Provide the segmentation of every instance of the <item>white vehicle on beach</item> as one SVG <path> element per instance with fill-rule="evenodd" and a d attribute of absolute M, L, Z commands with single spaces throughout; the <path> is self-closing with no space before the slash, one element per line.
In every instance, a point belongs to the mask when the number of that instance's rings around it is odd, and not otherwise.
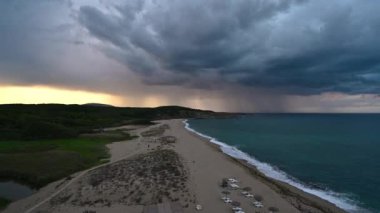
<path fill-rule="evenodd" d="M 238 183 L 239 181 L 237 179 L 233 178 L 229 178 L 228 181 L 231 183 Z"/>
<path fill-rule="evenodd" d="M 231 199 L 227 197 L 222 197 L 222 199 L 224 202 L 225 203 L 232 203 L 232 199 Z"/>
<path fill-rule="evenodd" d="M 245 196 L 248 194 L 250 194 L 246 191 L 242 191 L 241 194 Z"/>
<path fill-rule="evenodd" d="M 253 204 L 255 207 L 260 208 L 264 207 L 262 203 L 258 201 L 254 201 Z"/>
<path fill-rule="evenodd" d="M 240 207 L 234 207 L 231 209 L 235 212 L 238 212 L 244 210 Z"/>
<path fill-rule="evenodd" d="M 241 188 L 236 184 L 232 184 L 234 183 L 230 184 L 230 186 L 232 189 L 236 189 Z"/>
<path fill-rule="evenodd" d="M 248 198 L 253 198 L 254 196 L 255 195 L 249 193 L 244 196 Z"/>
<path fill-rule="evenodd" d="M 230 199 L 227 199 L 223 201 L 226 203 L 230 203 L 234 202 Z"/>

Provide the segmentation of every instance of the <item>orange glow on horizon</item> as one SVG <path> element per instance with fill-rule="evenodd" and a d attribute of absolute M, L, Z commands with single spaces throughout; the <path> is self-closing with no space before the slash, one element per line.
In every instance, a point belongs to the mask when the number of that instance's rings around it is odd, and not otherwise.
<path fill-rule="evenodd" d="M 44 86 L 0 86 L 0 104 L 9 104 L 13 103 L 32 104 L 50 103 L 71 104 L 99 103 L 110 104 L 118 106 L 124 102 L 120 97 L 108 94 L 76 90 L 63 89 L 59 88 Z"/>
<path fill-rule="evenodd" d="M 47 104 L 51 103 L 64 104 L 78 104 L 95 103 L 108 104 L 121 107 L 155 107 L 169 105 L 176 105 L 208 110 L 208 105 L 213 106 L 213 108 L 219 110 L 220 104 L 215 101 L 205 101 L 195 97 L 186 97 L 183 99 L 177 99 L 171 100 L 167 97 L 161 94 L 157 95 L 150 94 L 142 95 L 130 95 L 121 96 L 104 93 L 79 90 L 74 90 L 62 88 L 38 85 L 40 86 L 4 86 L 0 85 L 0 104 Z"/>

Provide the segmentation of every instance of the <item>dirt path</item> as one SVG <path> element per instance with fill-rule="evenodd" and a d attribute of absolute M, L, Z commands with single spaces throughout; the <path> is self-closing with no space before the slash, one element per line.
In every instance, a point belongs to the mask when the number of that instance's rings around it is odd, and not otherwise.
<path fill-rule="evenodd" d="M 47 202 L 60 193 L 68 187 L 73 183 L 78 180 L 83 176 L 89 172 L 108 165 L 121 161 L 130 157 L 134 155 L 139 153 L 142 150 L 137 150 L 123 157 L 124 158 L 119 159 L 116 161 L 110 162 L 93 167 L 89 169 L 83 171 L 78 175 L 72 179 L 64 186 L 54 193 L 46 198 L 42 201 L 25 211 L 25 213 L 30 213 L 42 205 Z M 139 138 L 138 139 L 140 143 L 142 138 L 139 132 L 137 134 Z"/>

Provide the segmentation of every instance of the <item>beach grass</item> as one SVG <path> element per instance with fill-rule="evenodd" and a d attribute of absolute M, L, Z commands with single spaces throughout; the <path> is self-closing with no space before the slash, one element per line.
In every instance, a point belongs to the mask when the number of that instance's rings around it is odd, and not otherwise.
<path fill-rule="evenodd" d="M 126 133 L 116 131 L 111 134 L 98 135 L 94 136 L 84 136 L 76 138 L 66 139 L 47 140 L 27 141 L 0 141 L 0 178 L 16 180 L 27 184 L 33 187 L 38 188 L 43 186 L 50 182 L 66 177 L 71 174 L 98 164 L 102 162 L 110 156 L 105 144 L 115 141 L 132 139 L 133 137 Z"/>

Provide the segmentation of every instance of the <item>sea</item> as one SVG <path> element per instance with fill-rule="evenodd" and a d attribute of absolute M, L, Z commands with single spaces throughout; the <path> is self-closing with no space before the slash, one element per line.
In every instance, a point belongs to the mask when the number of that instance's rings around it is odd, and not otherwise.
<path fill-rule="evenodd" d="M 256 167 L 267 176 L 290 184 L 306 192 L 313 194 L 326 200 L 349 212 L 355 213 L 367 212 L 380 213 L 380 114 L 250 114 L 226 119 L 193 119 L 185 121 L 187 129 L 209 139 L 211 143 L 218 144 L 224 153 L 233 157 L 245 160 Z"/>

